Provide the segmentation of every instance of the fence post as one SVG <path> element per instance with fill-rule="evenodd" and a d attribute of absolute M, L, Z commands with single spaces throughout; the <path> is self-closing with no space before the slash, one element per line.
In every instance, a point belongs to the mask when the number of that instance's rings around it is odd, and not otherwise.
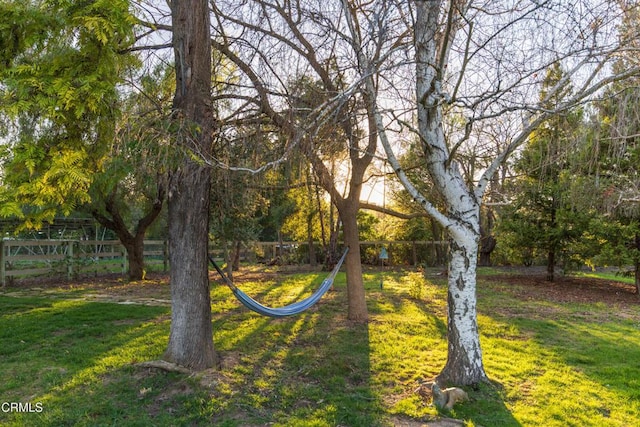
<path fill-rule="evenodd" d="M 0 274 L 2 287 L 4 288 L 6 284 L 6 280 L 5 261 L 5 257 L 4 255 L 5 251 L 4 240 L 0 240 Z"/>
<path fill-rule="evenodd" d="M 418 265 L 417 250 L 417 246 L 415 240 L 413 240 L 412 243 L 412 251 L 413 265 L 414 267 Z"/>
<path fill-rule="evenodd" d="M 163 251 L 163 272 L 167 272 L 168 268 L 168 242 L 167 240 L 163 240 L 163 247 L 162 245 Z"/>
<path fill-rule="evenodd" d="M 72 243 L 73 249 L 72 270 L 74 279 L 80 278 L 81 268 L 81 262 L 80 258 L 82 253 L 79 240 L 74 240 Z"/>
<path fill-rule="evenodd" d="M 73 241 L 68 240 L 70 241 L 66 241 L 67 248 L 67 252 L 66 256 L 67 260 L 67 279 L 69 280 L 73 279 L 73 254 Z"/>
<path fill-rule="evenodd" d="M 123 275 L 127 273 L 127 264 L 128 262 L 126 248 L 125 249 L 124 245 L 120 245 L 121 251 L 120 251 L 122 258 L 122 273 Z"/>

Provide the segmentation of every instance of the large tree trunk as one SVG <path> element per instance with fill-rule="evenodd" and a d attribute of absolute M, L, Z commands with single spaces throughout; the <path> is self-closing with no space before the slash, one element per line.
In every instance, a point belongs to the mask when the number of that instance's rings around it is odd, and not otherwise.
<path fill-rule="evenodd" d="M 171 328 L 168 347 L 164 355 L 164 359 L 195 370 L 199 370 L 215 366 L 216 358 L 213 342 L 207 260 L 209 203 L 210 170 L 187 160 L 185 165 L 172 177 L 171 190 L 169 197 L 169 252 L 172 307 Z"/>
<path fill-rule="evenodd" d="M 140 235 L 136 235 L 131 241 L 124 243 L 125 248 L 127 252 L 128 270 L 128 279 L 131 281 L 144 279 L 145 274 L 144 267 L 144 234 Z"/>
<path fill-rule="evenodd" d="M 340 215 L 343 225 L 344 244 L 350 248 L 345 261 L 348 302 L 348 319 L 357 322 L 366 322 L 368 319 L 368 312 L 366 304 L 363 278 L 362 271 L 359 235 L 357 221 L 357 217 L 358 205 L 354 203 L 343 203 L 340 209 Z"/>
<path fill-rule="evenodd" d="M 485 381 L 487 377 L 483 367 L 482 356 L 477 325 L 476 294 L 476 271 L 478 247 L 478 240 L 471 234 L 467 239 L 450 240 L 448 279 L 448 320 L 447 324 L 448 338 L 448 357 L 445 367 L 438 376 L 438 380 L 444 384 L 467 385 Z"/>
<path fill-rule="evenodd" d="M 171 326 L 168 347 L 163 357 L 167 360 L 194 370 L 199 370 L 215 366 L 216 358 L 213 342 L 207 260 L 211 174 L 210 169 L 194 161 L 187 155 L 171 177 L 168 202 L 170 279 L 172 303 Z M 183 134 L 178 137 L 188 149 L 195 149 L 206 156 L 210 153 L 212 140 L 213 116 L 211 105 L 211 49 L 209 29 L 210 24 L 207 0 L 173 0 L 171 3 L 176 74 L 176 90 L 173 103 L 176 118 Z"/>
<path fill-rule="evenodd" d="M 492 266 L 491 255 L 496 246 L 497 241 L 493 235 L 488 235 L 482 238 L 480 250 L 480 258 L 479 265 L 485 267 Z"/>
<path fill-rule="evenodd" d="M 436 188 L 445 200 L 447 208 L 446 216 L 439 213 L 422 196 L 421 203 L 446 229 L 450 237 L 448 283 L 448 361 L 439 376 L 440 382 L 467 385 L 488 381 L 483 366 L 477 323 L 476 300 L 476 275 L 480 227 L 480 198 L 468 187 L 458 165 L 451 157 L 443 130 L 442 105 L 439 100 L 442 95 L 438 88 L 442 87 L 443 70 L 438 68 L 440 54 L 439 49 L 449 49 L 443 44 L 438 48 L 438 42 L 447 43 L 438 32 L 440 2 L 416 2 L 415 44 L 416 54 L 416 95 L 418 100 L 417 119 L 428 168 Z"/>
<path fill-rule="evenodd" d="M 148 228 L 156 219 L 160 213 L 164 202 L 165 192 L 165 184 L 162 182 L 158 182 L 158 186 L 157 197 L 152 204 L 148 212 L 138 221 L 134 233 L 130 232 L 119 210 L 118 205 L 115 200 L 117 196 L 117 188 L 114 188 L 110 195 L 105 198 L 105 207 L 106 215 L 96 209 L 92 210 L 92 214 L 97 221 L 105 227 L 115 232 L 118 238 L 125 248 L 127 252 L 128 268 L 128 279 L 132 281 L 136 280 L 140 280 L 144 278 L 144 239 Z"/>

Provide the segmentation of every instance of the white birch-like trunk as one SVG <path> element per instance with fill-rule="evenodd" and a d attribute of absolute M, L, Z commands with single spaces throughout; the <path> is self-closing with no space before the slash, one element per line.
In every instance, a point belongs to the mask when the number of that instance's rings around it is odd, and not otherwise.
<path fill-rule="evenodd" d="M 474 34 L 492 31 L 476 13 L 480 8 L 471 6 L 471 1 L 414 0 L 412 17 L 415 60 L 417 126 L 394 117 L 394 121 L 410 128 L 419 139 L 425 164 L 435 188 L 447 206 L 442 212 L 421 194 L 408 177 L 397 159 L 387 135 L 387 128 L 377 99 L 381 56 L 369 56 L 366 49 L 356 49 L 358 64 L 361 70 L 363 97 L 375 121 L 369 128 L 375 129 L 393 170 L 407 191 L 424 210 L 447 231 L 451 244 L 449 256 L 448 330 L 449 350 L 447 364 L 439 376 L 439 380 L 460 385 L 479 383 L 487 380 L 483 367 L 476 313 L 476 269 L 480 237 L 480 206 L 491 179 L 507 157 L 529 138 L 532 132 L 553 115 L 565 112 L 582 103 L 612 83 L 636 76 L 639 71 L 638 66 L 613 75 L 606 75 L 611 58 L 624 44 L 617 45 L 601 35 L 603 27 L 590 23 L 575 34 L 591 34 L 595 43 L 588 52 L 584 47 L 567 53 L 568 63 L 573 63 L 564 78 L 548 91 L 545 98 L 521 105 L 519 100 L 507 109 L 511 98 L 515 93 L 520 100 L 520 89 L 530 86 L 529 78 L 545 67 L 546 56 L 531 55 L 531 69 L 516 75 L 511 86 L 500 88 L 502 82 L 497 73 L 495 94 L 491 89 L 480 97 L 483 101 L 474 101 L 475 95 L 460 104 L 460 83 L 473 84 L 475 78 L 463 79 L 469 60 L 477 53 L 486 54 L 496 40 L 510 32 L 512 25 L 524 18 L 528 21 L 536 12 L 553 13 L 546 5 L 535 3 L 521 12 L 513 10 L 511 25 L 507 23 L 482 43 L 483 37 L 475 38 Z M 521 111 L 523 120 L 522 127 L 495 155 L 483 173 L 470 177 L 475 183 L 465 179 L 455 161 L 456 153 L 468 136 L 455 142 L 447 141 L 443 128 L 443 117 L 447 104 L 456 101 L 459 106 L 466 104 L 475 122 L 491 119 L 494 114 L 508 116 L 511 107 Z M 545 102 L 564 91 L 574 78 L 581 81 L 574 94 L 552 110 L 545 107 Z M 463 64 L 449 64 L 449 56 L 457 34 L 467 39 Z M 349 26 L 351 38 L 360 41 L 362 29 L 355 20 Z M 355 15 L 356 8 L 348 0 L 342 0 L 345 15 Z M 520 61 L 511 63 L 509 58 L 500 58 L 499 63 L 488 63 L 486 67 L 501 66 L 502 62 L 521 65 Z M 482 102 L 494 103 L 497 108 L 479 107 Z M 540 24 L 554 22 L 540 17 Z M 540 30 L 535 27 L 531 27 L 532 35 Z M 518 28 L 514 36 L 523 36 Z M 447 74 L 458 81 L 447 80 Z M 607 42 L 600 46 L 599 38 Z M 474 126 L 470 120 L 466 126 Z"/>
<path fill-rule="evenodd" d="M 447 52 L 451 40 L 442 39 L 442 35 L 437 32 L 441 2 L 416 2 L 415 46 L 416 52 L 416 86 L 418 129 L 428 162 L 428 169 L 437 189 L 444 198 L 447 206 L 446 219 L 441 217 L 441 223 L 446 228 L 450 238 L 448 277 L 448 357 L 446 365 L 438 377 L 440 382 L 461 385 L 474 384 L 488 380 L 483 366 L 477 321 L 476 298 L 476 271 L 480 232 L 480 199 L 468 187 L 457 164 L 451 157 L 443 130 L 442 119 L 442 103 L 444 97 L 442 91 L 442 76 L 447 57 L 441 52 Z"/>
<path fill-rule="evenodd" d="M 476 278 L 477 258 L 479 243 L 479 233 L 473 230 L 467 230 L 458 234 L 457 238 L 450 238 L 449 251 L 448 282 L 448 316 L 447 323 L 448 353 L 447 362 L 444 368 L 438 376 L 438 380 L 443 383 L 462 385 L 474 384 L 486 380 L 486 374 L 484 370 L 477 322 L 476 295 Z"/>
<path fill-rule="evenodd" d="M 480 234 L 480 196 L 468 187 L 459 167 L 451 157 L 442 126 L 442 70 L 437 67 L 446 65 L 446 56 L 439 53 L 449 51 L 449 41 L 443 39 L 438 32 L 440 1 L 426 2 L 416 2 L 416 20 L 414 28 L 416 61 L 416 88 L 418 131 L 427 161 L 427 166 L 434 185 L 446 202 L 446 213 L 441 212 L 419 192 L 406 175 L 394 153 L 386 133 L 381 113 L 375 104 L 375 88 L 371 78 L 365 79 L 366 89 L 372 102 L 371 108 L 375 111 L 375 126 L 389 162 L 405 188 L 430 216 L 441 224 L 447 231 L 450 240 L 448 278 L 448 357 L 446 365 L 438 377 L 439 382 L 446 384 L 468 385 L 488 381 L 483 365 L 477 322 L 476 297 L 476 271 Z"/>

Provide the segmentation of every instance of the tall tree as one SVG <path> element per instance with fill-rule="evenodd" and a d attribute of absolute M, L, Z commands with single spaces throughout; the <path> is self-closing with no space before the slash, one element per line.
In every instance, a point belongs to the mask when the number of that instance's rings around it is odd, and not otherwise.
<path fill-rule="evenodd" d="M 171 172 L 168 195 L 169 250 L 172 307 L 170 337 L 164 358 L 179 365 L 198 370 L 213 367 L 217 361 L 213 342 L 208 274 L 208 241 L 210 206 L 211 168 L 188 154 L 191 149 L 207 155 L 211 155 L 215 121 L 211 95 L 212 73 L 209 8 L 207 0 L 173 0 L 171 4 L 173 43 L 175 57 L 176 83 L 173 106 L 178 146 L 183 149 L 179 165 Z"/>
<path fill-rule="evenodd" d="M 63 2 L 4 2 L 0 7 L 4 18 L 0 24 L 2 68 L 0 66 L 0 108 L 3 115 L 12 121 L 11 132 L 7 138 L 11 146 L 9 161 L 15 168 L 8 164 L 11 183 L 20 188 L 14 188 L 13 212 L 18 212 L 23 202 L 30 201 L 26 226 L 36 226 L 52 219 L 59 211 L 67 215 L 80 204 L 89 201 L 87 193 L 96 159 L 102 158 L 114 135 L 114 123 L 118 114 L 117 102 L 118 98 L 117 86 L 122 80 L 122 73 L 132 65 L 133 57 L 119 53 L 127 49 L 133 41 L 133 17 L 128 13 L 128 1 L 118 0 L 110 4 L 100 3 L 73 5 Z"/>
<path fill-rule="evenodd" d="M 239 6 L 236 2 L 217 1 L 213 11 L 221 26 L 214 40 L 215 47 L 235 63 L 252 90 L 241 94 L 238 104 L 244 117 L 254 118 L 258 115 L 265 117 L 283 132 L 289 145 L 283 151 L 288 154 L 295 147 L 300 148 L 312 164 L 320 185 L 326 191 L 337 208 L 342 222 L 344 241 L 350 248 L 346 261 L 348 304 L 348 318 L 357 321 L 366 321 L 368 317 L 360 260 L 357 218 L 360 197 L 368 168 L 376 152 L 377 138 L 374 132 L 370 132 L 373 122 L 366 100 L 357 90 L 360 82 L 353 79 L 353 68 L 362 66 L 351 60 L 359 49 L 376 51 L 382 59 L 386 50 L 408 42 L 408 31 L 401 26 L 388 25 L 387 30 L 354 37 L 345 37 L 351 24 L 364 29 L 370 28 L 369 6 L 351 3 L 346 16 L 338 0 L 329 8 L 324 0 L 301 2 L 252 0 Z M 300 82 L 303 78 L 310 83 L 299 90 L 290 82 Z M 396 7 L 390 2 L 384 4 L 384 14 L 390 13 Z M 342 162 L 334 168 L 337 152 L 342 154 Z M 322 134 L 330 129 L 332 135 Z"/>
<path fill-rule="evenodd" d="M 585 144 L 577 155 L 581 157 L 579 177 L 574 175 L 572 181 L 578 192 L 589 201 L 589 208 L 595 208 L 595 212 L 589 212 L 591 219 L 588 232 L 581 240 L 580 259 L 592 267 L 609 265 L 618 267 L 626 274 L 635 276 L 636 293 L 640 294 L 640 174 L 639 170 L 640 158 L 640 92 L 638 88 L 639 77 L 635 76 L 631 79 L 613 84 L 607 89 L 603 98 L 597 101 L 591 115 L 586 132 Z M 625 49 L 617 55 L 612 67 L 617 72 L 633 69 L 639 65 L 637 54 L 640 38 L 636 36 L 640 20 L 640 2 L 622 0 L 617 2 L 623 14 L 619 29 L 619 38 L 624 41 Z"/>
<path fill-rule="evenodd" d="M 620 167 L 615 169 L 622 172 L 615 185 L 618 189 L 617 199 L 613 204 L 616 212 L 629 231 L 626 244 L 627 258 L 634 267 L 633 272 L 635 279 L 636 293 L 640 296 L 640 166 L 640 100 L 640 92 L 638 85 L 640 78 L 636 77 L 631 84 L 627 85 L 618 95 L 613 97 L 612 102 L 614 120 L 606 120 L 607 115 L 603 115 L 605 128 L 609 125 L 609 136 L 618 155 L 615 161 Z M 627 39 L 636 32 L 640 24 L 640 4 L 636 1 L 620 1 L 625 13 L 621 28 L 622 38 Z M 630 49 L 617 61 L 616 68 L 624 70 L 637 67 L 639 63 L 637 53 L 640 43 L 640 37 L 635 37 L 627 44 Z M 608 190 L 610 198 L 613 192 Z"/>
<path fill-rule="evenodd" d="M 4 179 L 0 197 L 4 202 L 1 214 L 23 217 L 23 227 L 38 228 L 58 215 L 69 215 L 74 209 L 91 213 L 104 226 L 114 231 L 126 248 L 129 259 L 129 278 L 140 279 L 143 275 L 143 241 L 146 230 L 158 215 L 163 205 L 164 193 L 162 174 L 152 174 L 140 167 L 143 162 L 136 155 L 144 150 L 141 138 L 117 132 L 131 125 L 125 123 L 134 113 L 134 104 L 125 102 L 118 88 L 124 81 L 124 76 L 138 66 L 137 61 L 129 49 L 134 41 L 134 18 L 129 13 L 127 1 L 116 1 L 109 4 L 95 2 L 77 5 L 61 2 L 9 2 L 0 6 L 12 22 L 1 22 L 3 66 L 0 71 L 3 83 L 0 107 L 13 124 L 8 138 L 11 142 L 3 154 Z M 133 232 L 129 232 L 129 220 L 125 213 L 131 204 L 142 208 Z M 132 93 L 129 98 L 140 98 L 139 94 Z M 147 199 L 149 187 L 155 190 Z"/>
<path fill-rule="evenodd" d="M 227 275 L 231 280 L 233 276 L 233 271 L 237 271 L 239 267 L 241 243 L 257 240 L 261 229 L 257 213 L 270 202 L 256 189 L 256 183 L 251 175 L 236 173 L 223 169 L 215 169 L 213 173 L 212 208 L 211 231 L 216 241 L 223 249 L 227 266 Z"/>
<path fill-rule="evenodd" d="M 348 318 L 355 321 L 368 321 L 368 314 L 365 299 L 360 250 L 360 233 L 358 227 L 358 214 L 365 175 L 373 159 L 377 144 L 375 134 L 367 133 L 366 125 L 359 120 L 359 114 L 366 114 L 359 96 L 354 96 L 339 107 L 335 114 L 337 119 L 316 128 L 312 137 L 301 138 L 300 144 L 302 151 L 312 165 L 319 184 L 329 195 L 339 214 L 342 227 L 344 243 L 350 248 L 345 263 L 346 267 L 348 302 Z M 345 75 L 338 75 L 338 78 L 331 78 L 328 70 L 320 69 L 318 83 L 308 82 L 300 88 L 302 92 L 293 92 L 295 111 L 299 114 L 316 109 L 323 103 L 327 102 L 331 96 L 344 90 L 333 80 L 344 81 Z M 348 171 L 348 184 L 343 186 L 338 174 L 346 167 Z M 336 248 L 329 246 L 328 253 L 330 261 L 337 260 L 337 254 L 332 253 Z M 335 167 L 338 163 L 343 167 Z"/>
<path fill-rule="evenodd" d="M 624 268 L 633 265 L 632 273 L 635 278 L 636 293 L 640 294 L 640 92 L 638 85 L 640 78 L 636 78 L 629 84 L 615 85 L 609 92 L 609 97 L 598 104 L 593 126 L 596 131 L 593 144 L 589 153 L 589 170 L 593 177 L 593 188 L 602 194 L 601 212 L 605 215 L 607 233 L 602 236 L 606 244 L 600 246 L 599 261 Z M 622 29 L 625 33 L 636 29 L 640 21 L 640 4 L 632 2 L 622 2 L 623 4 L 630 3 Z M 614 67 L 620 69 L 627 69 L 638 64 L 636 52 L 640 43 L 640 38 L 629 44 L 632 49 L 624 55 L 620 56 Z"/>
<path fill-rule="evenodd" d="M 96 162 L 96 169 L 100 171 L 94 174 L 92 183 L 89 189 L 90 202 L 79 209 L 84 212 L 88 212 L 104 227 L 113 231 L 126 249 L 128 260 L 128 276 L 130 280 L 141 280 L 144 276 L 144 240 L 148 230 L 157 220 L 163 208 L 166 196 L 167 176 L 171 156 L 170 139 L 167 134 L 170 100 L 173 90 L 175 77 L 171 69 L 164 66 L 156 68 L 150 75 L 143 76 L 139 79 L 138 88 L 128 93 L 119 104 L 121 114 L 115 125 L 115 135 L 103 158 Z"/>
<path fill-rule="evenodd" d="M 430 176 L 444 201 L 445 209 L 439 210 L 417 190 L 396 158 L 395 149 L 390 140 L 388 124 L 398 120 L 383 113 L 373 77 L 363 76 L 369 101 L 376 112 L 376 128 L 389 161 L 406 189 L 423 208 L 447 230 L 450 240 L 448 283 L 448 360 L 438 378 L 445 383 L 470 384 L 486 380 L 479 337 L 476 307 L 476 268 L 480 229 L 480 208 L 491 179 L 504 161 L 541 124 L 554 115 L 562 113 L 588 98 L 610 83 L 638 72 L 637 68 L 613 75 L 603 72 L 613 56 L 625 44 L 612 41 L 610 32 L 615 31 L 611 23 L 619 18 L 619 10 L 613 10 L 603 3 L 582 9 L 568 8 L 554 2 L 476 3 L 472 1 L 414 1 L 415 102 L 417 121 L 415 125 L 406 120 L 399 121 L 419 136 Z M 462 145 L 473 141 L 473 125 L 497 118 L 514 124 L 499 151 L 487 151 L 483 154 L 491 159 L 489 166 L 475 176 L 472 182 L 466 181 L 456 157 Z M 538 74 L 557 60 L 559 56 L 571 66 L 566 75 L 547 95 L 554 96 L 572 79 L 578 80 L 573 94 L 551 110 L 544 108 L 544 103 L 532 96 L 530 88 L 540 85 Z M 464 128 L 450 134 L 445 133 L 443 118 L 452 111 L 462 111 L 466 121 Z M 362 52 L 358 60 L 367 69 L 377 66 Z M 567 34 L 576 34 L 573 40 Z"/>
<path fill-rule="evenodd" d="M 571 196 L 572 183 L 579 172 L 574 166 L 575 153 L 580 152 L 579 129 L 582 124 L 582 114 L 579 108 L 552 117 L 537 128 L 530 136 L 514 164 L 515 179 L 512 184 L 515 188 L 512 206 L 505 214 L 502 226 L 511 230 L 515 237 L 510 241 L 526 248 L 533 252 L 546 251 L 547 271 L 547 281 L 553 281 L 556 267 L 561 255 L 572 241 L 580 237 L 588 223 L 588 209 L 576 209 Z M 542 85 L 540 95 L 542 107 L 549 110 L 555 109 L 565 98 L 571 95 L 571 87 L 567 85 L 564 90 L 548 97 L 547 92 L 561 81 L 564 73 L 560 65 L 556 62 L 547 70 Z"/>

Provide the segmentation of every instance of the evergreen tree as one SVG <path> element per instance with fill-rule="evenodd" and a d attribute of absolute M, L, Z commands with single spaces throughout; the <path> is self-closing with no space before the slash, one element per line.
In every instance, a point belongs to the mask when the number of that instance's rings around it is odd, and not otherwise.
<path fill-rule="evenodd" d="M 578 133 L 583 115 L 579 109 L 552 117 L 534 131 L 514 164 L 516 179 L 512 184 L 514 197 L 513 205 L 506 210 L 502 223 L 502 229 L 510 233 L 508 240 L 510 244 L 520 248 L 524 264 L 533 264 L 534 259 L 542 255 L 546 258 L 547 272 L 547 280 L 554 281 L 555 266 L 562 260 L 567 268 L 570 257 L 567 252 L 571 243 L 580 238 L 588 223 L 588 217 L 583 209 L 579 209 L 572 199 L 570 191 L 572 182 L 576 179 L 572 158 L 579 142 Z M 571 93 L 570 85 L 547 99 L 547 91 L 562 81 L 563 71 L 557 62 L 547 72 L 539 98 L 545 100 L 546 108 L 553 109 Z"/>
<path fill-rule="evenodd" d="M 637 77 L 625 84 L 615 84 L 607 93 L 607 97 L 597 104 L 597 114 L 594 120 L 595 135 L 591 152 L 594 185 L 601 194 L 601 210 L 606 218 L 601 229 L 607 233 L 593 233 L 599 241 L 600 252 L 593 258 L 593 262 L 615 265 L 623 269 L 631 265 L 631 273 L 635 278 L 636 293 L 640 294 L 640 91 L 638 87 L 639 79 Z M 640 20 L 640 3 L 629 1 L 621 1 L 625 16 L 620 31 L 620 38 L 624 40 L 629 49 L 619 57 L 613 68 L 623 71 L 634 68 L 638 62 L 636 53 L 640 43 L 636 35 Z"/>

